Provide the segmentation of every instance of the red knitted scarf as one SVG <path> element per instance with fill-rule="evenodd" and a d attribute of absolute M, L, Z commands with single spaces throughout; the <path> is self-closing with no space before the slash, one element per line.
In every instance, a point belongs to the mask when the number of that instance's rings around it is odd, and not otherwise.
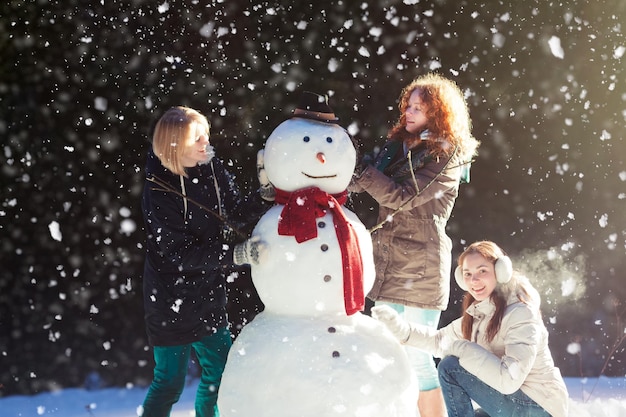
<path fill-rule="evenodd" d="M 344 301 L 346 313 L 350 315 L 362 310 L 364 306 L 363 275 L 363 267 L 360 249 L 356 233 L 344 213 L 341 206 L 347 201 L 347 191 L 333 195 L 327 193 L 315 187 L 289 192 L 276 189 L 276 203 L 285 205 L 281 213 L 278 225 L 278 234 L 285 236 L 294 236 L 298 243 L 317 237 L 317 229 L 316 218 L 324 216 L 327 210 L 331 212 L 339 245 L 341 249 L 343 273 Z"/>

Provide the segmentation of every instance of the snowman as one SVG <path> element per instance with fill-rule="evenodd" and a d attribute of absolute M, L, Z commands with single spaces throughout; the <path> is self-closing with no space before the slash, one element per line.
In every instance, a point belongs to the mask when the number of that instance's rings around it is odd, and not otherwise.
<path fill-rule="evenodd" d="M 327 417 L 338 416 L 375 417 L 416 416 L 417 391 L 405 351 L 380 323 L 360 312 L 364 306 L 364 295 L 373 287 L 374 273 L 371 236 L 356 215 L 344 207 L 346 191 L 356 163 L 356 151 L 349 135 L 337 123 L 337 119 L 323 96 L 305 92 L 292 117 L 279 125 L 268 138 L 263 153 L 266 176 L 275 188 L 275 203 L 258 222 L 249 240 L 235 249 L 235 262 L 251 264 L 252 280 L 265 307 L 238 335 L 230 351 L 219 391 L 218 406 L 222 417 Z"/>

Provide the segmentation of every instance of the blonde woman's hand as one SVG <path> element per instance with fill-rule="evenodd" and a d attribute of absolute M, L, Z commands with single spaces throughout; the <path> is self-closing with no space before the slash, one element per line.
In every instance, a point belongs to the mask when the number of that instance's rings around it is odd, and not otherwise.
<path fill-rule="evenodd" d="M 269 247 L 266 242 L 261 240 L 260 236 L 254 236 L 244 242 L 235 246 L 233 253 L 233 262 L 237 265 L 251 264 L 258 265 L 266 261 L 266 260 L 269 255 Z"/>

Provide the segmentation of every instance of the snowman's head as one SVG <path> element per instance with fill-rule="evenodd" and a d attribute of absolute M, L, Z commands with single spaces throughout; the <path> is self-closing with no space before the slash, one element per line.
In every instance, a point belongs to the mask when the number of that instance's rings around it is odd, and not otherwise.
<path fill-rule="evenodd" d="M 332 194 L 343 192 L 350 182 L 356 162 L 356 150 L 350 137 L 344 129 L 336 124 L 295 117 L 284 121 L 275 129 L 267 140 L 264 152 L 265 167 L 268 178 L 276 188 L 289 192 L 311 187 L 317 187 L 326 192 Z"/>

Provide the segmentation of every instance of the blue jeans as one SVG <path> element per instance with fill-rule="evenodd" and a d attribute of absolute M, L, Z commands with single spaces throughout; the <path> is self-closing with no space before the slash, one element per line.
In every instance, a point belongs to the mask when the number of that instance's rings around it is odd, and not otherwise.
<path fill-rule="evenodd" d="M 405 349 L 415 376 L 416 376 L 420 391 L 429 391 L 440 387 L 436 365 L 432 356 L 427 352 L 420 350 L 410 346 L 405 346 Z M 406 306 L 400 304 L 385 302 L 377 302 L 378 305 L 384 304 L 393 307 L 407 322 L 416 323 L 435 329 L 437 329 L 441 313 L 439 310 L 426 309 Z"/>
<path fill-rule="evenodd" d="M 463 368 L 459 363 L 459 359 L 454 356 L 447 356 L 440 361 L 438 368 L 440 382 L 449 417 L 551 417 L 546 411 L 520 390 L 510 395 L 506 395 L 489 386 Z M 481 410 L 474 411 L 472 400 L 480 406 Z"/>
<path fill-rule="evenodd" d="M 143 417 L 169 417 L 173 404 L 178 401 L 185 385 L 185 380 L 191 348 L 194 349 L 201 371 L 201 376 L 196 395 L 195 408 L 197 417 L 218 417 L 217 402 L 218 390 L 229 350 L 232 342 L 228 328 L 222 328 L 215 334 L 205 337 L 198 341 L 187 345 L 171 346 L 154 346 L 154 353 L 155 364 L 153 381 L 150 386 L 143 404 Z"/>

